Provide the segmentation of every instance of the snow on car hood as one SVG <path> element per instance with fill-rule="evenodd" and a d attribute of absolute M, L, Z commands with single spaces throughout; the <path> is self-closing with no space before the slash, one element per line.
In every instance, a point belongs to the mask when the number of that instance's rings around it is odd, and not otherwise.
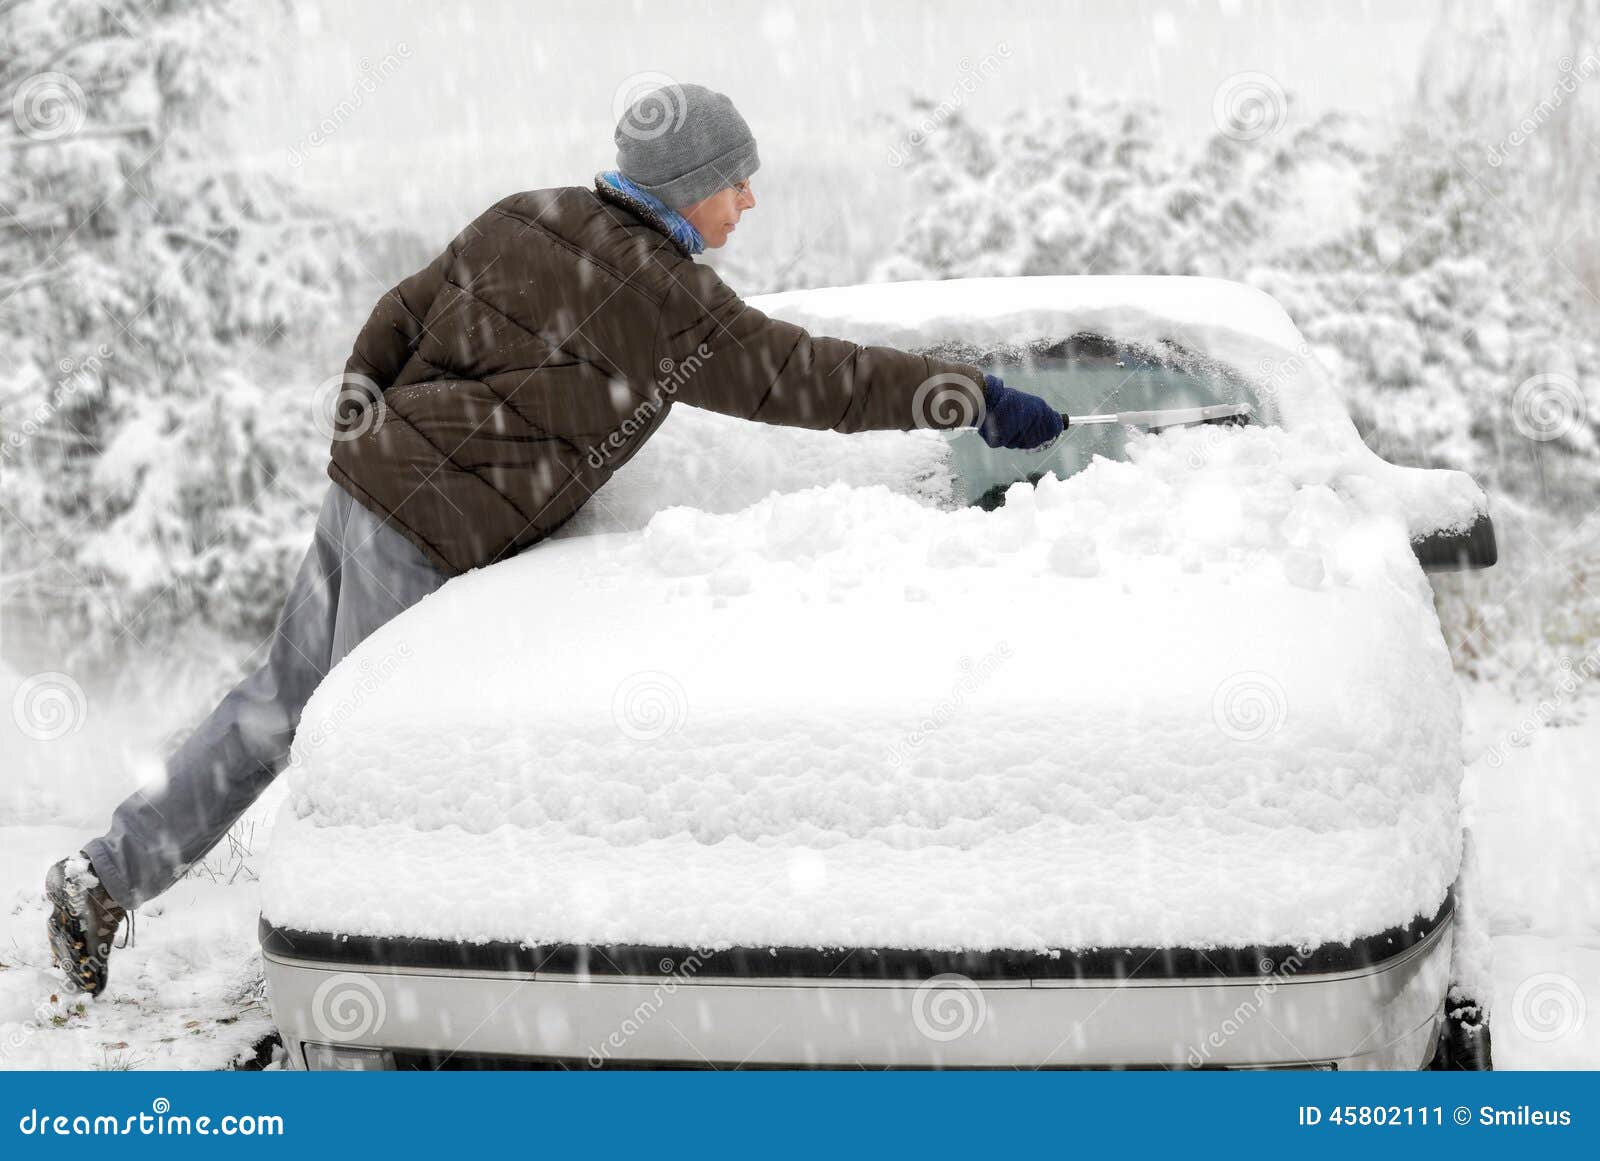
<path fill-rule="evenodd" d="M 1278 430 L 1201 428 L 1137 439 L 1127 464 L 1100 460 L 1069 480 L 1015 486 L 999 511 L 940 510 L 883 488 L 838 485 L 771 497 L 733 514 L 665 510 L 641 532 L 561 540 L 455 580 L 372 636 L 329 675 L 306 710 L 263 883 L 264 916 L 286 928 L 536 942 L 1038 949 L 1117 945 L 1314 944 L 1377 932 L 1440 906 L 1458 863 L 1459 710 L 1449 659 L 1402 520 L 1349 449 Z"/>

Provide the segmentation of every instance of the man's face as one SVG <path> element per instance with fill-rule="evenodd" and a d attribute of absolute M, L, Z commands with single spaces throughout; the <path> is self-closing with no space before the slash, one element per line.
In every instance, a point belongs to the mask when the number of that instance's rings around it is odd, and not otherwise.
<path fill-rule="evenodd" d="M 709 249 L 719 248 L 725 244 L 744 212 L 754 207 L 756 203 L 749 180 L 734 185 L 684 208 L 680 212 L 696 229 Z"/>

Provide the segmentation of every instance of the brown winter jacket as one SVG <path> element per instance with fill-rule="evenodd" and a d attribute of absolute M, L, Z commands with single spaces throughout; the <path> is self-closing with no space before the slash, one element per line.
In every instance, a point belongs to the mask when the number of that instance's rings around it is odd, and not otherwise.
<path fill-rule="evenodd" d="M 982 378 L 977 367 L 820 337 L 747 306 L 711 270 L 680 251 L 650 209 L 608 189 L 559 188 L 513 194 L 478 217 L 436 260 L 385 294 L 360 332 L 347 365 L 329 475 L 367 508 L 390 521 L 450 576 L 509 556 L 549 535 L 583 505 L 662 423 L 674 400 L 760 422 L 848 432 L 969 425 L 981 414 Z"/>

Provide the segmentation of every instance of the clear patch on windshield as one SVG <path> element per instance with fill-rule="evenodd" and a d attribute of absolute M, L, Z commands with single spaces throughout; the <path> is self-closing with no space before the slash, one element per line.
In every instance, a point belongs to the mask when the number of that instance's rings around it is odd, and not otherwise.
<path fill-rule="evenodd" d="M 971 362 L 1016 388 L 1041 396 L 1068 416 L 1193 407 L 1226 403 L 1249 404 L 1258 422 L 1274 422 L 1274 416 L 1245 378 L 1234 370 L 1174 344 L 1152 347 L 1081 333 L 1061 343 L 1024 349 L 983 351 L 943 347 L 926 353 Z M 1096 455 L 1124 460 L 1128 428 L 1112 425 L 1073 427 L 1043 452 L 1025 452 L 988 448 L 974 430 L 950 435 L 952 463 L 962 501 L 990 509 L 1001 505 L 1006 488 L 1019 481 L 1037 482 L 1047 471 L 1064 478 L 1084 469 Z"/>

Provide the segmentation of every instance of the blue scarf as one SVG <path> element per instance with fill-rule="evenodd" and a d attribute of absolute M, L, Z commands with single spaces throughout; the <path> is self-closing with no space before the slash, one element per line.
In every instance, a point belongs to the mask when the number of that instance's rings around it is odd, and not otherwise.
<path fill-rule="evenodd" d="M 697 254 L 705 249 L 704 240 L 692 224 L 678 212 L 670 208 L 666 204 L 625 177 L 617 170 L 599 173 L 597 180 L 626 197 L 639 203 L 656 216 L 672 240 L 690 255 Z"/>

